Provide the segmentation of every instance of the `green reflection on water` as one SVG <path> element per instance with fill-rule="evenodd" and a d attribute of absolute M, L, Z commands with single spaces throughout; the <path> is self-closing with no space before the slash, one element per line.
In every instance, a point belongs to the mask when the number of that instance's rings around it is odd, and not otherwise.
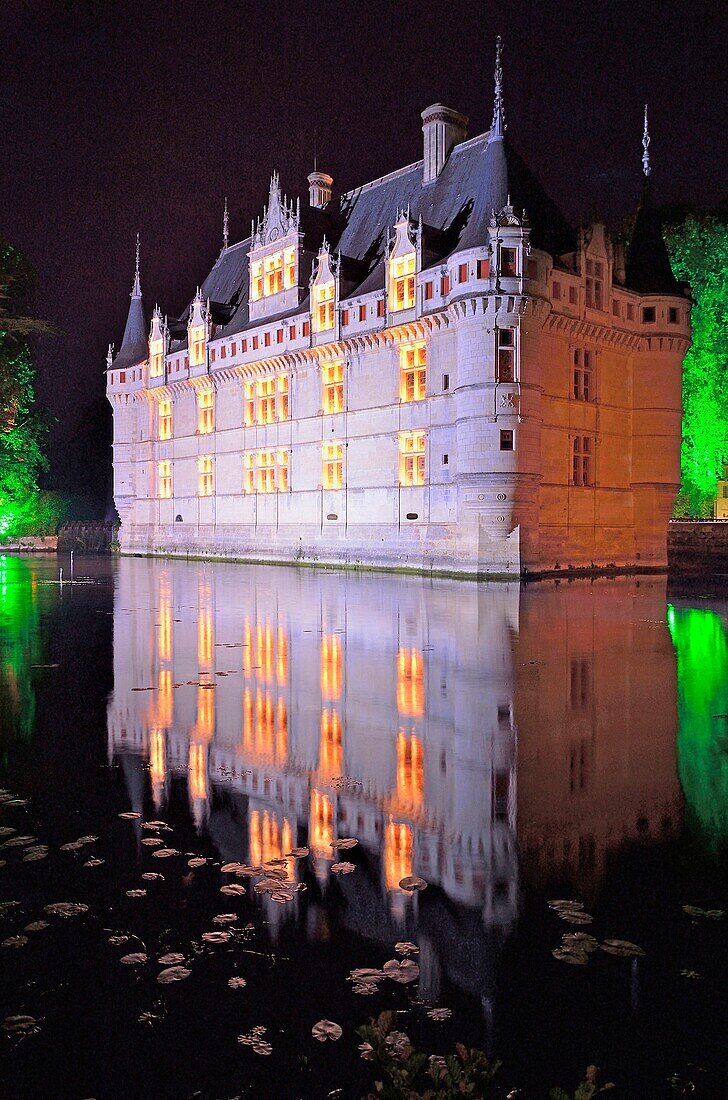
<path fill-rule="evenodd" d="M 32 680 L 32 665 L 41 661 L 42 641 L 39 628 L 40 618 L 36 578 L 27 561 L 8 555 L 1 555 L 0 560 L 0 737 L 7 748 L 7 739 L 30 738 L 35 720 L 35 693 Z"/>
<path fill-rule="evenodd" d="M 723 621 L 715 611 L 706 609 L 678 608 L 668 604 L 667 620 L 677 657 L 679 727 L 677 740 L 678 772 L 687 807 L 705 832 L 714 849 L 728 843 L 728 642 Z"/>

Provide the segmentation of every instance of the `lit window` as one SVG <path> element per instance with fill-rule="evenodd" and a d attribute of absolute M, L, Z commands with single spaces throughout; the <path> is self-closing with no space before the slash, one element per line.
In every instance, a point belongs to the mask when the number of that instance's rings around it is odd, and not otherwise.
<path fill-rule="evenodd" d="M 517 250 L 513 248 L 501 246 L 500 251 L 500 273 L 502 277 L 516 277 L 518 273 L 517 270 Z"/>
<path fill-rule="evenodd" d="M 291 248 L 285 251 L 284 270 L 284 283 L 286 289 L 290 289 L 296 286 L 296 256 L 295 249 Z"/>
<path fill-rule="evenodd" d="M 277 453 L 277 492 L 288 492 L 288 465 L 289 455 L 287 450 L 279 449 Z"/>
<path fill-rule="evenodd" d="M 263 262 L 264 272 L 265 277 L 264 282 L 264 293 L 266 297 L 279 293 L 283 288 L 283 253 L 279 252 L 265 258 Z"/>
<path fill-rule="evenodd" d="M 172 438 L 172 404 L 171 400 L 164 400 L 159 402 L 158 411 L 158 435 L 160 440 L 167 440 Z"/>
<path fill-rule="evenodd" d="M 402 486 L 412 486 L 423 485 L 425 481 L 425 432 L 407 432 L 400 434 L 399 439 L 400 462 L 399 479 Z"/>
<path fill-rule="evenodd" d="M 574 354 L 573 385 L 573 396 L 575 400 L 589 401 L 593 400 L 592 357 L 592 353 L 587 350 L 575 349 Z"/>
<path fill-rule="evenodd" d="M 341 697 L 342 679 L 342 657 L 341 642 L 338 635 L 322 635 L 321 646 L 321 672 L 320 679 L 322 698 L 330 701 L 337 700 Z"/>
<path fill-rule="evenodd" d="M 246 382 L 244 386 L 244 420 L 245 426 L 252 426 L 255 422 L 255 384 L 252 382 Z"/>
<path fill-rule="evenodd" d="M 398 651 L 397 664 L 397 707 L 400 714 L 415 717 L 422 716 L 424 712 L 424 667 L 422 651 L 414 648 L 410 649 L 403 648 Z"/>
<path fill-rule="evenodd" d="M 196 366 L 203 365 L 205 360 L 205 325 L 191 326 L 189 335 L 190 345 L 189 360 L 190 366 Z"/>
<path fill-rule="evenodd" d="M 213 492 L 213 477 L 212 456 L 200 456 L 198 459 L 198 494 L 202 497 L 212 496 Z"/>
<path fill-rule="evenodd" d="M 257 486 L 258 492 L 266 494 L 275 492 L 275 451 L 259 451 L 256 456 L 257 460 Z"/>
<path fill-rule="evenodd" d="M 198 434 L 210 434 L 213 430 L 214 404 L 214 396 L 211 390 L 198 391 Z"/>
<path fill-rule="evenodd" d="M 158 465 L 158 494 L 161 499 L 168 499 L 172 497 L 172 470 L 171 461 L 161 461 Z"/>
<path fill-rule="evenodd" d="M 400 386 L 400 401 L 409 402 L 424 399 L 426 389 L 426 347 L 423 343 L 412 347 L 402 348 L 400 352 L 400 365 L 401 369 Z"/>
<path fill-rule="evenodd" d="M 246 494 L 255 492 L 255 453 L 249 452 L 244 455 L 244 491 Z"/>
<path fill-rule="evenodd" d="M 410 308 L 415 304 L 415 279 L 416 257 L 415 251 L 390 261 L 389 310 L 394 311 Z"/>
<path fill-rule="evenodd" d="M 592 463 L 593 439 L 588 436 L 576 436 L 573 441 L 572 460 L 572 483 L 577 486 L 590 486 L 592 482 Z"/>
<path fill-rule="evenodd" d="M 312 319 L 314 332 L 320 332 L 334 328 L 334 314 L 335 286 L 334 279 L 313 287 L 313 302 Z"/>
<path fill-rule="evenodd" d="M 497 362 L 497 382 L 513 382 L 515 377 L 515 331 L 511 329 L 498 329 L 497 334 L 498 353 Z"/>
<path fill-rule="evenodd" d="M 276 418 L 276 381 L 274 377 L 263 379 L 257 383 L 258 401 L 258 423 L 263 424 L 269 424 L 274 422 Z"/>
<path fill-rule="evenodd" d="M 254 302 L 263 297 L 264 282 L 263 277 L 263 268 L 262 261 L 256 261 L 252 263 L 251 272 L 251 297 Z"/>
<path fill-rule="evenodd" d="M 289 417 L 289 380 L 287 375 L 279 375 L 277 379 L 278 403 L 277 408 L 278 420 L 287 420 Z"/>
<path fill-rule="evenodd" d="M 343 444 L 335 442 L 323 444 L 322 466 L 323 487 L 329 489 L 341 489 L 343 484 Z"/>
<path fill-rule="evenodd" d="M 342 361 L 322 365 L 323 409 L 324 413 L 331 414 L 341 412 L 344 407 L 344 388 L 343 381 L 344 365 Z"/>
<path fill-rule="evenodd" d="M 151 341 L 150 346 L 150 377 L 155 378 L 161 377 L 164 372 L 164 341 L 160 339 Z"/>

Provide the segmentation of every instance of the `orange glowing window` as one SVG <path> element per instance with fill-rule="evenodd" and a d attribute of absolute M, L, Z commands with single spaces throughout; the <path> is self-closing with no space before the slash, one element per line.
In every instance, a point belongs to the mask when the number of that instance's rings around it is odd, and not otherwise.
<path fill-rule="evenodd" d="M 197 739 L 204 741 L 209 741 L 214 737 L 215 717 L 215 697 L 214 689 L 199 686 L 197 694 L 197 712 L 194 732 Z"/>
<path fill-rule="evenodd" d="M 256 423 L 255 408 L 255 384 L 252 382 L 246 382 L 244 385 L 244 422 L 245 426 L 251 426 Z"/>
<path fill-rule="evenodd" d="M 343 444 L 336 442 L 322 444 L 322 479 L 324 488 L 336 490 L 341 489 L 343 484 Z"/>
<path fill-rule="evenodd" d="M 416 486 L 425 484 L 425 433 L 416 431 L 400 433 L 399 440 L 400 459 L 399 466 L 399 481 L 404 486 Z"/>
<path fill-rule="evenodd" d="M 314 855 L 320 857 L 333 858 L 333 850 L 330 845 L 334 838 L 333 831 L 333 804 L 331 798 L 312 788 L 310 803 L 309 845 Z"/>
<path fill-rule="evenodd" d="M 323 410 L 327 415 L 341 412 L 344 407 L 344 366 L 343 361 L 323 365 L 321 369 L 322 379 L 322 392 Z"/>
<path fill-rule="evenodd" d="M 255 492 L 255 452 L 247 452 L 244 456 L 244 493 L 250 494 Z"/>
<path fill-rule="evenodd" d="M 289 456 L 288 451 L 284 449 L 279 449 L 277 453 L 276 471 L 276 488 L 278 492 L 287 492 L 289 485 L 289 472 L 288 468 Z"/>
<path fill-rule="evenodd" d="M 213 469 L 211 456 L 200 456 L 198 459 L 198 495 L 201 497 L 213 496 Z"/>
<path fill-rule="evenodd" d="M 341 697 L 342 677 L 342 659 L 340 638 L 336 635 L 323 635 L 321 643 L 321 688 L 322 698 L 326 700 L 337 700 Z"/>
<path fill-rule="evenodd" d="M 279 420 L 287 420 L 289 417 L 289 380 L 287 375 L 279 375 L 277 378 L 277 415 Z"/>
<path fill-rule="evenodd" d="M 262 261 L 254 261 L 251 266 L 251 300 L 256 301 L 263 297 L 264 286 L 263 269 Z"/>
<path fill-rule="evenodd" d="M 258 423 L 263 424 L 269 424 L 274 422 L 276 418 L 276 380 L 273 376 L 258 381 L 257 385 L 258 403 Z"/>
<path fill-rule="evenodd" d="M 296 252 L 294 248 L 285 249 L 284 258 L 284 284 L 286 289 L 290 289 L 296 286 Z"/>
<path fill-rule="evenodd" d="M 423 801 L 424 781 L 424 763 L 422 742 L 415 736 L 406 736 L 403 730 L 399 730 L 397 738 L 397 796 L 403 807 L 419 807 Z"/>
<path fill-rule="evenodd" d="M 314 332 L 321 332 L 334 328 L 335 286 L 334 280 L 329 281 L 313 287 L 313 295 L 312 322 Z"/>
<path fill-rule="evenodd" d="M 203 365 L 205 360 L 205 324 L 201 325 L 192 326 L 189 331 L 189 362 L 190 366 L 196 366 Z"/>
<path fill-rule="evenodd" d="M 337 711 L 333 709 L 323 708 L 321 716 L 320 747 L 320 756 L 319 765 L 321 772 L 333 776 L 338 776 L 342 774 L 343 757 L 342 730 L 340 717 Z"/>
<path fill-rule="evenodd" d="M 161 377 L 164 372 L 164 341 L 161 339 L 150 341 L 150 377 L 155 378 Z"/>
<path fill-rule="evenodd" d="M 413 859 L 413 832 L 410 826 L 390 820 L 385 829 L 383 854 L 386 886 L 392 890 L 397 889 L 402 878 L 412 875 Z"/>
<path fill-rule="evenodd" d="M 426 347 L 423 343 L 410 347 L 403 347 L 400 352 L 400 399 L 403 403 L 424 399 L 426 390 Z"/>
<path fill-rule="evenodd" d="M 390 261 L 390 272 L 389 305 L 390 311 L 395 311 L 410 308 L 415 304 L 415 278 L 416 258 L 415 251 L 404 256 L 398 257 Z"/>
<path fill-rule="evenodd" d="M 275 451 L 259 451 L 256 455 L 257 477 L 257 492 L 264 494 L 275 492 L 276 484 L 276 455 Z"/>
<path fill-rule="evenodd" d="M 213 431 L 214 421 L 214 396 L 211 390 L 198 391 L 198 434 L 208 434 Z"/>
<path fill-rule="evenodd" d="M 266 297 L 279 293 L 283 288 L 283 252 L 278 252 L 265 258 L 263 262 L 264 276 L 264 293 Z"/>
<path fill-rule="evenodd" d="M 172 465 L 170 460 L 165 460 L 158 463 L 158 494 L 160 499 L 170 499 L 172 496 Z"/>
<path fill-rule="evenodd" d="M 172 438 L 172 404 L 171 400 L 161 400 L 158 406 L 158 436 L 160 440 L 167 440 Z"/>
<path fill-rule="evenodd" d="M 424 712 L 424 675 L 423 654 L 417 649 L 400 648 L 397 658 L 397 706 L 400 714 L 414 717 L 421 716 Z"/>
<path fill-rule="evenodd" d="M 207 798 L 207 766 L 205 745 L 190 743 L 189 747 L 188 768 L 188 783 L 190 796 L 194 799 L 199 799 L 203 800 Z"/>

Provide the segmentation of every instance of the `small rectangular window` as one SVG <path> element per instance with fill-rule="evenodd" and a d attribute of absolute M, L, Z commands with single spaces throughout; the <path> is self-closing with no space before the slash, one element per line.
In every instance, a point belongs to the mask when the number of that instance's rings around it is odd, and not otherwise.
<path fill-rule="evenodd" d="M 281 344 L 283 341 L 283 337 L 284 333 L 282 328 L 278 328 L 276 332 L 276 343 Z"/>
<path fill-rule="evenodd" d="M 501 268 L 501 276 L 506 277 L 517 277 L 517 254 L 516 249 L 507 247 L 501 246 L 500 252 Z"/>
<path fill-rule="evenodd" d="M 561 285 L 559 281 L 554 281 L 552 288 L 552 295 L 554 300 L 561 300 Z"/>
<path fill-rule="evenodd" d="M 241 349 L 243 354 L 247 352 L 248 348 L 248 344 L 247 339 L 243 339 Z"/>
<path fill-rule="evenodd" d="M 310 325 L 308 321 L 304 321 L 302 324 L 302 337 L 308 337 L 310 333 Z"/>
<path fill-rule="evenodd" d="M 342 309 L 342 326 L 349 326 L 349 309 Z"/>
<path fill-rule="evenodd" d="M 296 326 L 292 324 L 289 328 L 289 340 L 296 340 Z"/>
<path fill-rule="evenodd" d="M 323 443 L 322 452 L 322 480 L 324 488 L 336 490 L 341 489 L 343 484 L 343 444 L 339 442 Z"/>
<path fill-rule="evenodd" d="M 264 337 L 264 346 L 268 348 L 271 344 L 271 333 L 269 332 L 265 332 Z"/>
<path fill-rule="evenodd" d="M 634 320 L 634 308 L 633 304 L 627 304 L 626 311 L 627 309 L 627 318 L 630 322 Z"/>
<path fill-rule="evenodd" d="M 442 458 L 443 465 L 448 465 L 449 463 L 449 456 L 448 454 L 444 454 Z"/>
<path fill-rule="evenodd" d="M 170 499 L 172 496 L 172 469 L 171 460 L 161 461 L 158 465 L 158 494 L 160 499 Z"/>
<path fill-rule="evenodd" d="M 619 317 L 620 315 L 620 308 L 619 303 L 617 299 L 612 299 L 612 312 L 614 316 Z"/>
<path fill-rule="evenodd" d="M 485 279 L 489 277 L 490 273 L 490 261 L 487 259 L 478 259 L 476 267 L 476 274 L 478 279 Z"/>
<path fill-rule="evenodd" d="M 527 277 L 532 280 L 538 280 L 538 265 L 536 261 L 532 259 L 527 259 Z"/>
<path fill-rule="evenodd" d="M 656 312 L 655 307 L 643 307 L 642 312 L 642 319 L 643 323 L 654 323 L 656 318 Z"/>
<path fill-rule="evenodd" d="M 120 373 L 119 371 L 119 384 L 125 384 L 126 380 L 126 373 L 125 371 L 121 371 Z"/>
<path fill-rule="evenodd" d="M 400 401 L 407 402 L 422 400 L 426 394 L 426 347 L 423 343 L 408 347 L 403 347 L 400 351 Z"/>
<path fill-rule="evenodd" d="M 497 329 L 497 360 L 496 381 L 501 382 L 513 382 L 515 378 L 515 333 L 513 329 Z"/>
<path fill-rule="evenodd" d="M 463 283 L 467 281 L 468 277 L 468 265 L 465 263 L 459 265 L 458 270 L 458 282 Z"/>
<path fill-rule="evenodd" d="M 445 275 L 442 279 L 442 295 L 445 296 L 449 295 L 450 291 L 450 280 L 449 275 Z"/>
<path fill-rule="evenodd" d="M 668 314 L 668 323 L 673 324 L 679 324 L 679 312 L 677 308 L 673 307 L 669 307 Z"/>
<path fill-rule="evenodd" d="M 449 390 L 449 386 L 450 382 L 449 374 L 443 374 L 442 381 L 442 387 L 443 391 Z"/>
<path fill-rule="evenodd" d="M 514 451 L 514 434 L 513 430 L 500 430 L 500 451 Z"/>
<path fill-rule="evenodd" d="M 257 350 L 259 345 L 259 338 L 257 335 L 252 337 L 252 346 L 253 350 Z"/>
<path fill-rule="evenodd" d="M 227 355 L 227 350 L 225 345 L 222 345 L 220 349 L 220 357 L 221 359 L 225 359 Z"/>
<path fill-rule="evenodd" d="M 367 308 L 365 304 L 360 304 L 359 309 L 359 321 L 363 323 L 366 319 L 367 313 Z"/>
<path fill-rule="evenodd" d="M 399 475 L 400 484 L 404 486 L 416 486 L 425 484 L 425 433 L 421 431 L 403 432 L 399 437 L 400 464 Z"/>
<path fill-rule="evenodd" d="M 215 362 L 216 358 L 216 349 L 212 348 L 214 349 L 211 349 L 211 362 Z"/>
<path fill-rule="evenodd" d="M 569 304 L 573 305 L 577 305 L 577 288 L 573 286 L 569 286 Z"/>
<path fill-rule="evenodd" d="M 214 396 L 212 390 L 200 390 L 198 394 L 198 434 L 208 434 L 213 431 L 214 419 Z"/>
<path fill-rule="evenodd" d="M 234 342 L 231 345 L 231 356 L 235 356 L 237 352 L 237 344 L 238 343 Z"/>
<path fill-rule="evenodd" d="M 433 285 L 432 281 L 429 281 L 424 284 L 424 300 L 428 301 L 432 300 L 433 296 Z"/>
<path fill-rule="evenodd" d="M 383 299 L 379 299 L 377 302 L 377 317 L 384 317 L 385 313 L 385 303 Z"/>
<path fill-rule="evenodd" d="M 204 497 L 213 495 L 213 461 L 211 456 L 200 456 L 198 459 L 198 495 Z"/>
<path fill-rule="evenodd" d="M 592 486 L 592 469 L 593 439 L 588 436 L 575 436 L 572 445 L 572 483 L 576 486 Z"/>

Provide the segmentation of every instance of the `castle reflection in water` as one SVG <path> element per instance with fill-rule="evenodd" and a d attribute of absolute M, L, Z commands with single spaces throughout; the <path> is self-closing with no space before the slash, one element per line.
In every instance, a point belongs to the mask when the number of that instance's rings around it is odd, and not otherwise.
<path fill-rule="evenodd" d="M 665 619 L 665 581 L 659 578 L 602 580 L 523 587 L 517 584 L 488 585 L 383 575 L 120 559 L 114 601 L 114 689 L 108 710 L 109 753 L 123 765 L 133 808 L 164 813 L 172 782 L 185 783 L 196 826 L 209 833 L 221 858 L 259 863 L 308 844 L 322 895 L 330 888 L 331 839 L 357 836 L 365 866 L 347 880 L 345 924 L 363 934 L 380 940 L 418 924 L 425 981 L 436 987 L 442 966 L 460 987 L 486 992 L 487 941 L 502 940 L 516 920 L 522 889 L 570 885 L 587 899 L 597 893 L 608 857 L 627 841 L 645 842 L 675 831 L 683 810 L 675 763 L 676 659 Z M 407 874 L 419 874 L 434 888 L 417 919 L 417 902 L 397 887 Z M 263 898 L 272 926 L 297 918 L 296 905 L 283 908 Z M 318 918 L 307 912 L 307 934 L 320 934 Z"/>

